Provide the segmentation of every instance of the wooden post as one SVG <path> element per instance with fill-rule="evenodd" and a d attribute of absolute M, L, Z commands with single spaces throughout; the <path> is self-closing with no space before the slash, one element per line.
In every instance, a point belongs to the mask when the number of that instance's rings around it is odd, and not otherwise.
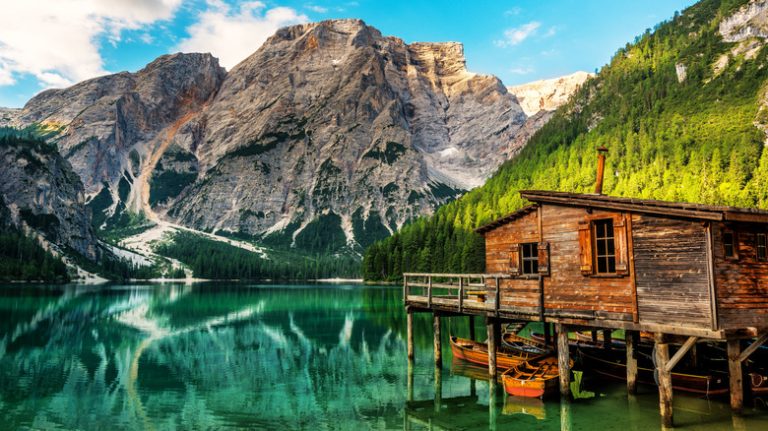
<path fill-rule="evenodd" d="M 593 330 L 591 331 L 592 343 L 596 345 L 598 344 L 598 332 L 597 330 Z"/>
<path fill-rule="evenodd" d="M 742 412 L 743 406 L 743 389 L 742 370 L 740 357 L 741 351 L 740 341 L 737 339 L 727 339 L 727 351 L 729 370 L 730 396 L 731 409 L 734 413 L 739 414 Z"/>
<path fill-rule="evenodd" d="M 406 401 L 413 401 L 414 397 L 414 366 L 413 361 L 408 361 L 407 370 L 407 396 Z"/>
<path fill-rule="evenodd" d="M 673 427 L 673 413 L 672 402 L 673 394 L 671 378 L 671 370 L 667 371 L 666 366 L 669 359 L 669 347 L 663 334 L 656 332 L 655 337 L 656 362 L 659 388 L 659 401 L 661 418 L 663 427 L 669 428 Z"/>
<path fill-rule="evenodd" d="M 560 392 L 562 396 L 569 396 L 570 392 L 570 369 L 569 364 L 570 360 L 569 355 L 568 332 L 567 327 L 561 324 L 557 324 L 556 330 L 557 332 L 557 340 L 558 362 L 560 381 Z"/>
<path fill-rule="evenodd" d="M 489 424 L 488 429 L 494 431 L 497 429 L 497 391 L 497 380 L 493 377 L 489 382 Z"/>
<path fill-rule="evenodd" d="M 414 347 L 413 326 L 413 314 L 411 310 L 407 310 L 407 355 L 409 362 L 414 360 Z"/>
<path fill-rule="evenodd" d="M 603 345 L 604 349 L 610 350 L 612 347 L 612 331 L 610 330 L 603 330 Z"/>
<path fill-rule="evenodd" d="M 433 316 L 434 347 L 434 358 L 436 367 L 441 367 L 442 365 L 441 337 L 441 323 L 439 314 L 435 313 Z"/>
<path fill-rule="evenodd" d="M 470 340 L 475 340 L 475 320 L 474 316 L 470 315 L 468 316 L 469 326 L 469 336 Z"/>
<path fill-rule="evenodd" d="M 549 323 L 543 321 L 544 341 L 546 346 L 550 346 L 552 345 L 551 332 L 551 327 Z"/>
<path fill-rule="evenodd" d="M 435 367 L 434 390 L 435 391 L 434 398 L 434 411 L 438 413 L 441 409 L 442 399 L 442 369 L 439 365 Z"/>
<path fill-rule="evenodd" d="M 635 351 L 636 347 L 636 333 L 631 331 L 626 331 L 625 334 L 627 374 L 627 389 L 628 393 L 633 395 L 636 394 L 637 384 L 637 360 Z"/>
<path fill-rule="evenodd" d="M 495 323 L 493 319 L 487 318 L 487 336 L 488 364 L 488 373 L 494 383 L 497 375 L 496 362 L 496 350 L 497 343 L 496 339 Z"/>

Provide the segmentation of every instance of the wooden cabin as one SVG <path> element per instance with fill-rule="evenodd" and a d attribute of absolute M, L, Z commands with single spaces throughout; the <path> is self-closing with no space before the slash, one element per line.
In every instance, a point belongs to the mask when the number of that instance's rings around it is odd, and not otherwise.
<path fill-rule="evenodd" d="M 435 365 L 441 366 L 441 316 L 484 316 L 487 323 L 488 374 L 496 377 L 496 354 L 501 323 L 543 321 L 545 330 L 553 323 L 556 331 L 561 394 L 569 395 L 569 365 L 568 332 L 583 329 L 603 329 L 606 337 L 612 329 L 625 329 L 627 384 L 628 391 L 635 392 L 637 365 L 634 349 L 640 331 L 653 333 L 663 425 L 672 426 L 672 368 L 702 340 L 726 341 L 729 367 L 731 407 L 737 413 L 743 406 L 742 363 L 768 339 L 768 211 L 741 208 L 613 197 L 601 195 L 605 148 L 600 148 L 595 195 L 547 191 L 521 191 L 521 196 L 533 204 L 477 229 L 486 239 L 486 271 L 482 274 L 404 274 L 403 295 L 407 313 L 408 357 L 414 359 L 412 313 L 423 312 L 433 313 Z M 670 345 L 677 346 L 670 357 Z"/>
<path fill-rule="evenodd" d="M 522 314 L 551 316 L 609 328 L 621 328 L 723 339 L 730 333 L 744 332 L 757 333 L 768 326 L 768 211 L 749 209 L 621 198 L 592 194 L 578 194 L 544 191 L 524 191 L 520 194 L 533 204 L 478 229 L 486 238 L 486 273 L 508 274 L 512 277 L 500 280 L 500 308 Z"/>

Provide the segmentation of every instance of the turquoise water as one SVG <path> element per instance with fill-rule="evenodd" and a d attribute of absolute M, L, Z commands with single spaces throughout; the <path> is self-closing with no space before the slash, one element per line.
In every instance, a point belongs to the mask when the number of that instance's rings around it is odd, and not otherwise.
<path fill-rule="evenodd" d="M 584 389 L 595 392 L 595 397 L 568 402 L 515 399 L 490 391 L 482 370 L 452 364 L 446 338 L 443 370 L 435 370 L 432 364 L 431 320 L 425 315 L 416 315 L 416 362 L 411 371 L 414 382 L 409 386 L 404 336 L 405 321 L 399 288 L 358 286 L 306 285 L 279 286 L 216 284 L 100 287 L 70 286 L 64 287 L 0 286 L 0 429 L 167 430 L 273 429 L 340 430 L 403 429 L 628 430 L 659 429 L 656 389 L 646 387 L 637 397 L 627 397 L 621 384 L 585 380 Z M 750 403 L 744 418 L 732 418 L 726 402 L 675 395 L 676 422 L 687 430 L 768 429 L 768 411 L 760 399 Z M 444 333 L 467 334 L 466 319 L 445 320 Z"/>

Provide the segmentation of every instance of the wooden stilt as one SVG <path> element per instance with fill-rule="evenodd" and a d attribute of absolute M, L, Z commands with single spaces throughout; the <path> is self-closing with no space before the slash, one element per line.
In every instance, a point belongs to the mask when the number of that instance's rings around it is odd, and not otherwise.
<path fill-rule="evenodd" d="M 433 316 L 434 347 L 434 358 L 436 367 L 442 367 L 442 357 L 441 334 L 441 322 L 439 314 L 435 313 Z"/>
<path fill-rule="evenodd" d="M 631 331 L 626 331 L 625 334 L 627 374 L 627 390 L 629 394 L 636 394 L 637 384 L 637 374 L 638 370 L 637 365 L 637 359 L 635 350 L 636 348 L 636 333 Z"/>
<path fill-rule="evenodd" d="M 603 347 L 609 351 L 612 347 L 612 331 L 610 330 L 603 330 Z"/>
<path fill-rule="evenodd" d="M 543 325 L 544 337 L 546 347 L 547 346 L 551 346 L 552 344 L 551 329 L 551 324 L 544 322 Z"/>
<path fill-rule="evenodd" d="M 495 323 L 492 319 L 487 319 L 487 348 L 489 357 L 488 362 L 488 369 L 489 375 L 494 382 L 496 378 L 497 374 L 496 360 L 497 344 L 496 336 Z"/>
<path fill-rule="evenodd" d="M 561 324 L 557 324 L 556 330 L 557 332 L 557 342 L 558 362 L 560 381 L 560 391 L 561 395 L 566 397 L 570 395 L 570 385 L 569 348 L 567 327 Z"/>
<path fill-rule="evenodd" d="M 407 310 L 407 356 L 409 361 L 414 361 L 414 348 L 413 325 L 413 313 L 409 310 Z"/>
<path fill-rule="evenodd" d="M 489 423 L 488 430 L 497 430 L 497 392 L 498 394 L 497 386 L 497 382 L 495 378 L 489 381 Z"/>
<path fill-rule="evenodd" d="M 663 427 L 673 428 L 673 412 L 672 403 L 673 395 L 671 377 L 671 370 L 666 370 L 669 359 L 669 347 L 663 334 L 657 333 L 655 337 L 656 362 L 659 388 L 659 401 L 661 418 Z"/>
<path fill-rule="evenodd" d="M 570 400 L 566 397 L 561 397 L 560 406 L 560 414 L 561 424 L 560 431 L 571 431 L 573 428 L 573 422 L 572 417 Z"/>
<path fill-rule="evenodd" d="M 734 413 L 739 414 L 742 412 L 743 406 L 743 388 L 742 369 L 740 357 L 741 355 L 741 350 L 740 341 L 737 339 L 729 339 L 727 342 L 727 352 L 729 368 L 730 396 L 731 409 Z"/>
<path fill-rule="evenodd" d="M 434 394 L 434 411 L 438 413 L 441 409 L 442 399 L 442 367 L 436 365 L 435 369 L 434 388 L 435 393 Z"/>
<path fill-rule="evenodd" d="M 476 339 L 475 334 L 475 317 L 471 315 L 469 317 L 468 315 L 469 327 L 469 338 L 474 341 Z"/>
<path fill-rule="evenodd" d="M 408 361 L 407 372 L 407 396 L 406 401 L 413 401 L 414 397 L 414 366 L 413 361 Z"/>
<path fill-rule="evenodd" d="M 597 344 L 598 342 L 598 331 L 596 330 L 592 330 L 591 333 L 592 340 L 593 344 Z"/>

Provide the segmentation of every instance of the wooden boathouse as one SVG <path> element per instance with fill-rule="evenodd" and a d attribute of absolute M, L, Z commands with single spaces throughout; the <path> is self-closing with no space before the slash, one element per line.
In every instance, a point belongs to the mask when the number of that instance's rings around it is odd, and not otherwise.
<path fill-rule="evenodd" d="M 624 329 L 626 334 L 628 391 L 634 392 L 638 370 L 634 352 L 640 330 L 654 334 L 662 423 L 672 427 L 672 369 L 698 342 L 708 340 L 724 341 L 727 345 L 732 410 L 739 413 L 743 404 L 742 364 L 757 348 L 768 340 L 768 211 L 730 207 L 612 197 L 600 194 L 604 156 L 600 154 L 595 195 L 531 190 L 520 194 L 532 204 L 478 229 L 486 241 L 486 274 L 404 274 L 404 300 L 408 316 L 408 356 L 413 359 L 412 312 L 429 312 L 434 314 L 435 360 L 440 363 L 440 316 L 481 316 L 486 317 L 490 375 L 496 376 L 496 355 L 501 323 L 534 321 L 554 324 L 559 355 L 561 395 L 569 394 L 568 332 L 578 330 L 605 330 Z"/>

